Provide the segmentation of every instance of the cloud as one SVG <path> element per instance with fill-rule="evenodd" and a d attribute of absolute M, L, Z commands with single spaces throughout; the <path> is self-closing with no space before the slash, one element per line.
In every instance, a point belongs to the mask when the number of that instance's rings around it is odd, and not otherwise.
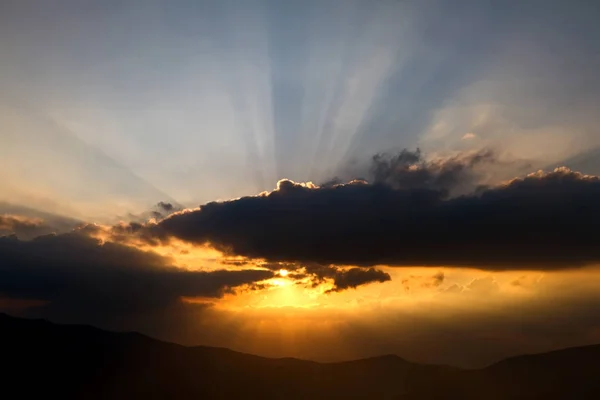
<path fill-rule="evenodd" d="M 333 265 L 325 265 L 317 263 L 273 262 L 258 262 L 250 260 L 225 260 L 220 262 L 226 265 L 241 266 L 253 264 L 257 267 L 264 268 L 277 273 L 282 270 L 288 271 L 287 277 L 297 281 L 297 284 L 306 285 L 310 287 L 316 287 L 324 283 L 329 283 L 334 286 L 326 292 L 339 292 L 349 289 L 354 289 L 360 286 L 372 283 L 390 281 L 391 277 L 388 273 L 374 268 L 365 269 L 361 268 L 344 268 Z"/>
<path fill-rule="evenodd" d="M 152 219 L 159 220 L 164 218 L 170 215 L 175 212 L 183 210 L 183 207 L 167 202 L 160 201 L 150 209 L 146 211 L 139 214 L 134 214 L 130 213 L 124 218 L 119 218 L 122 220 L 128 221 L 135 224 L 139 224 L 144 223 Z"/>
<path fill-rule="evenodd" d="M 327 265 L 468 266 L 494 270 L 517 269 L 551 269 L 575 267 L 600 262 L 597 227 L 600 222 L 600 179 L 561 168 L 548 173 L 538 172 L 495 187 L 477 187 L 470 194 L 454 197 L 448 197 L 448 191 L 471 180 L 471 169 L 487 158 L 486 154 L 452 160 L 447 164 L 425 164 L 423 173 L 418 166 L 414 176 L 409 164 L 419 159 L 418 154 L 403 153 L 391 159 L 375 160 L 376 175 L 382 178 L 371 184 L 361 181 L 323 187 L 295 183 L 288 180 L 279 181 L 276 191 L 229 201 L 208 203 L 195 210 L 176 213 L 156 224 L 145 225 L 139 232 L 153 240 L 167 241 L 172 237 L 198 244 L 209 244 L 229 254 L 272 261 L 311 262 Z"/>
<path fill-rule="evenodd" d="M 462 140 L 469 140 L 474 139 L 478 136 L 473 133 L 466 133 L 462 136 Z"/>
<path fill-rule="evenodd" d="M 355 289 L 359 286 L 377 282 L 383 283 L 391 280 L 391 276 L 384 271 L 373 268 L 364 269 L 362 268 L 342 268 L 332 265 L 325 265 L 317 263 L 270 263 L 271 267 L 279 265 L 294 273 L 287 275 L 295 279 L 301 280 L 305 278 L 309 278 L 310 286 L 315 287 L 325 282 L 330 282 L 333 286 L 327 293 L 338 292 L 349 289 Z M 297 283 L 302 284 L 302 282 Z"/>
<path fill-rule="evenodd" d="M 124 315 L 169 307 L 179 303 L 180 297 L 209 297 L 218 298 L 235 287 L 256 283 L 274 276 L 273 271 L 250 269 L 235 271 L 220 270 L 208 271 L 193 271 L 180 269 L 170 265 L 170 260 L 155 253 L 142 251 L 125 245 L 109 242 L 102 242 L 78 231 L 68 234 L 40 236 L 30 241 L 23 241 L 13 237 L 0 237 L 0 294 L 10 298 L 46 301 L 46 311 L 54 315 L 67 316 L 96 315 Z"/>
<path fill-rule="evenodd" d="M 477 167 L 483 164 L 489 164 L 497 162 L 495 155 L 491 150 L 481 150 L 477 152 L 432 160 L 426 160 L 419 149 L 415 151 L 409 151 L 405 149 L 396 155 L 382 154 L 375 155 L 372 160 L 371 171 L 374 184 L 382 184 L 395 189 L 426 189 L 437 190 L 450 194 L 458 189 L 472 189 L 479 177 Z"/>
<path fill-rule="evenodd" d="M 389 274 L 383 271 L 372 268 L 367 269 L 357 268 L 352 268 L 348 270 L 336 270 L 333 276 L 334 288 L 328 291 L 331 292 L 337 292 L 352 288 L 353 289 L 366 284 L 378 282 L 381 283 L 392 280 Z"/>
<path fill-rule="evenodd" d="M 170 203 L 162 202 L 162 201 L 158 203 L 157 206 L 158 207 L 163 210 L 167 212 L 170 212 L 174 210 L 174 206 Z"/>
<path fill-rule="evenodd" d="M 44 234 L 52 233 L 52 229 L 44 225 L 44 221 L 38 218 L 34 218 L 16 215 L 0 215 L 0 233 L 13 234 L 22 237 L 35 237 Z"/>

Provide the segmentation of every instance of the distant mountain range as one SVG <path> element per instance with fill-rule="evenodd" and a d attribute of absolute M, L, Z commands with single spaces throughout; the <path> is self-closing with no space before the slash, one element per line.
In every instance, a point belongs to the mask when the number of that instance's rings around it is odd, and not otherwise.
<path fill-rule="evenodd" d="M 8 399 L 47 398 L 76 399 L 594 399 L 600 399 L 600 345 L 572 348 L 546 353 L 510 358 L 480 370 L 465 370 L 454 367 L 416 364 L 391 355 L 338 363 L 320 363 L 289 358 L 272 359 L 235 352 L 224 348 L 190 347 L 159 341 L 137 333 L 115 333 L 87 326 L 54 324 L 47 321 L 22 319 L 0 314 L 0 397 Z"/>

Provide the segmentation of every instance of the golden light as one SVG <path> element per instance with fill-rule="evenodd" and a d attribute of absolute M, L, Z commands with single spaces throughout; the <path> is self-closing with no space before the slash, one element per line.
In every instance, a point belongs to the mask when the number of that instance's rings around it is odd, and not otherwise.
<path fill-rule="evenodd" d="M 286 277 L 289 273 L 289 271 L 285 269 L 280 269 L 279 271 L 279 275 L 283 277 Z"/>

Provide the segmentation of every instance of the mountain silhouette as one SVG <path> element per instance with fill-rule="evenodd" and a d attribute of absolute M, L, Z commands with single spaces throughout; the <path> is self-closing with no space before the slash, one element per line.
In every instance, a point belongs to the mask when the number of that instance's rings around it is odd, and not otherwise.
<path fill-rule="evenodd" d="M 80 325 L 59 325 L 43 320 L 22 319 L 0 314 L 0 350 L 2 365 L 1 395 L 5 398 L 57 397 L 63 399 L 338 399 L 600 399 L 600 345 L 573 348 L 546 353 L 513 357 L 480 370 L 467 370 L 445 366 L 415 364 L 391 355 L 338 363 L 320 363 L 289 358 L 271 359 L 237 352 L 222 348 L 202 347 L 188 347 L 156 340 L 138 333 L 117 333 Z"/>

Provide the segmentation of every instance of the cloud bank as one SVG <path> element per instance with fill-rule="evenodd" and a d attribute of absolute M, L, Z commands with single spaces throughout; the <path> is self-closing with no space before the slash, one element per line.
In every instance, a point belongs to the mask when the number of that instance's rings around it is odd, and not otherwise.
<path fill-rule="evenodd" d="M 557 269 L 582 266 L 600 261 L 597 226 L 600 221 L 600 178 L 560 168 L 548 173 L 538 172 L 495 186 L 477 185 L 477 165 L 494 159 L 491 153 L 484 153 L 432 163 L 423 163 L 419 153 L 405 151 L 394 157 L 375 157 L 373 167 L 374 183 L 357 180 L 344 184 L 318 186 L 282 180 L 275 191 L 229 201 L 208 203 L 195 210 L 176 213 L 154 224 L 137 228 L 152 240 L 167 241 L 174 238 L 197 244 L 209 244 L 226 253 L 275 261 L 312 262 L 326 265 L 465 266 L 495 270 L 518 269 Z M 470 193 L 453 197 L 453 191 L 469 186 Z"/>
<path fill-rule="evenodd" d="M 0 237 L 0 294 L 15 299 L 33 299 L 45 302 L 49 313 L 62 316 L 101 315 L 127 315 L 133 313 L 141 313 L 172 306 L 180 301 L 180 297 L 206 297 L 219 298 L 236 287 L 264 280 L 274 276 L 273 271 L 252 269 L 232 271 L 227 270 L 193 271 L 177 268 L 170 265 L 170 260 L 155 253 L 143 251 L 117 243 L 103 242 L 76 231 L 68 234 L 40 236 L 30 241 L 23 241 L 13 236 Z"/>

